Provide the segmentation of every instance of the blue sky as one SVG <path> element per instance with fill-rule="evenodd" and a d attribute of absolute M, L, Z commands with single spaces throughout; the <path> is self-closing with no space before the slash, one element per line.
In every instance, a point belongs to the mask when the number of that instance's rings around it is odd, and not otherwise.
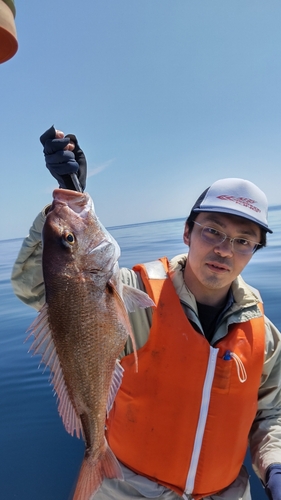
<path fill-rule="evenodd" d="M 244 177 L 258 184 L 265 192 L 271 205 L 280 204 L 281 169 L 280 164 L 281 142 L 281 1 L 276 0 L 69 0 L 30 1 L 24 2 L 16 1 L 19 50 L 14 58 L 0 66 L 1 122 L 0 126 L 1 208 L 1 239 L 25 237 L 35 216 L 51 199 L 56 183 L 45 167 L 39 136 L 52 124 L 66 133 L 75 133 L 87 157 L 89 173 L 86 189 L 93 197 L 99 217 L 106 226 L 111 226 L 186 216 L 195 200 L 208 185 L 221 177 Z"/>

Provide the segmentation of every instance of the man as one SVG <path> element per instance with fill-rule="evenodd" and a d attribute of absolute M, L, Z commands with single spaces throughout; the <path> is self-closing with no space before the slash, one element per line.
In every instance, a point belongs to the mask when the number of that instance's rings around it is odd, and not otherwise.
<path fill-rule="evenodd" d="M 139 370 L 135 374 L 131 344 L 127 343 L 121 363 L 125 369 L 122 384 L 107 422 L 107 439 L 123 470 L 124 482 L 106 479 L 95 496 L 97 500 L 158 498 L 162 500 L 186 499 L 247 500 L 251 499 L 248 476 L 243 463 L 249 439 L 254 469 L 265 486 L 268 497 L 273 500 L 281 500 L 281 334 L 263 313 L 262 303 L 259 293 L 244 282 L 240 274 L 255 252 L 266 245 L 266 234 L 271 232 L 267 222 L 267 201 L 263 192 L 251 182 L 241 179 L 221 179 L 210 186 L 196 201 L 186 222 L 183 240 L 189 248 L 188 254 L 177 256 L 169 262 L 165 259 L 135 266 L 133 270 L 122 269 L 122 279 L 126 284 L 146 290 L 156 304 L 155 310 L 138 310 L 130 315 L 138 350 Z M 29 235 L 24 242 L 13 269 L 12 282 L 17 297 L 38 309 L 44 302 L 44 287 L 41 268 L 41 232 L 45 216 L 45 209 L 35 220 Z M 73 172 L 82 180 L 78 189 L 85 188 L 85 158 L 74 136 L 66 138 L 52 128 L 42 136 L 47 167 L 63 188 L 77 189 L 77 184 L 73 180 Z"/>

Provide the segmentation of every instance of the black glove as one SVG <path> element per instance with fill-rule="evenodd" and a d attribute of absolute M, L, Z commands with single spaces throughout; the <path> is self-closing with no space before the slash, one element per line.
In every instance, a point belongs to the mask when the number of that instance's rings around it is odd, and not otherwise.
<path fill-rule="evenodd" d="M 267 495 L 270 500 L 281 500 L 281 463 L 276 463 L 268 467 L 266 474 L 266 480 L 265 491 Z"/>
<path fill-rule="evenodd" d="M 40 140 L 44 148 L 43 150 L 45 157 L 46 165 L 50 172 L 57 180 L 61 188 L 79 191 L 84 191 L 86 186 L 87 164 L 85 156 L 79 145 L 75 135 L 69 134 L 62 138 L 56 138 L 56 131 L 53 126 L 41 135 Z M 75 147 L 73 151 L 65 150 L 63 149 L 71 142 L 73 142 Z"/>

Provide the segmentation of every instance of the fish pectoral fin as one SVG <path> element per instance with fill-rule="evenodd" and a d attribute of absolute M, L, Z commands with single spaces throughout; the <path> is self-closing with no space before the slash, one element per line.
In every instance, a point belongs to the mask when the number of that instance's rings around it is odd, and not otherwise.
<path fill-rule="evenodd" d="M 152 299 L 148 296 L 148 294 L 138 289 L 132 287 L 128 285 L 123 285 L 123 297 L 126 308 L 129 312 L 134 312 L 135 310 L 135 306 L 142 308 L 152 307 L 156 305 L 155 304 Z"/>
<path fill-rule="evenodd" d="M 73 436 L 76 431 L 77 438 L 83 433 L 80 419 L 77 415 L 69 396 L 59 358 L 55 345 L 49 323 L 48 312 L 48 305 L 46 302 L 41 309 L 38 315 L 28 329 L 29 334 L 26 340 L 28 340 L 31 335 L 34 335 L 34 339 L 29 351 L 33 351 L 33 355 L 41 354 L 41 360 L 50 370 L 51 374 L 50 379 L 58 398 L 58 411 L 63 421 L 66 430 Z"/>
<path fill-rule="evenodd" d="M 115 478 L 120 480 L 124 480 L 121 468 L 115 456 L 105 440 L 105 445 L 104 450 L 95 460 L 87 451 L 84 457 L 80 471 L 74 495 L 73 500 L 89 499 L 92 498 L 101 485 L 102 481 L 106 477 L 111 479 Z"/>
<path fill-rule="evenodd" d="M 120 360 L 116 360 L 115 370 L 114 370 L 111 383 L 108 399 L 107 404 L 107 418 L 108 416 L 110 411 L 112 407 L 117 393 L 121 385 L 123 376 L 124 369 L 123 368 L 119 361 Z"/>

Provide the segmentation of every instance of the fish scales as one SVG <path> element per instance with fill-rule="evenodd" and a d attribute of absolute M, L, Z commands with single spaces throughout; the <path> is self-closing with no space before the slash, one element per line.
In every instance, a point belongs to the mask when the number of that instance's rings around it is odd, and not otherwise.
<path fill-rule="evenodd" d="M 94 292 L 91 280 L 68 285 L 69 279 L 64 280 L 57 280 L 57 293 L 54 293 L 54 284 L 50 283 L 55 298 L 49 301 L 49 320 L 59 358 L 64 367 L 64 377 L 74 404 L 80 414 L 84 413 L 83 408 L 87 406 L 87 411 L 97 412 L 97 407 L 103 408 L 103 420 L 105 415 L 107 396 L 115 365 L 115 361 L 122 350 L 128 336 L 127 326 L 121 323 L 116 310 L 114 298 L 110 292 L 105 293 L 97 303 L 92 296 Z M 96 414 L 91 414 L 92 418 L 96 418 Z M 61 283 L 66 286 L 60 287 Z M 60 307 L 56 307 L 59 302 Z"/>
<path fill-rule="evenodd" d="M 86 448 L 91 447 L 91 442 L 95 442 L 95 447 L 100 448 L 104 441 L 104 424 L 107 398 L 116 359 L 120 353 L 128 336 L 128 331 L 117 317 L 114 295 L 108 292 L 105 279 L 101 275 L 96 284 L 92 279 L 92 275 L 84 261 L 84 249 L 87 244 L 87 231 L 97 222 L 89 212 L 87 226 L 82 228 L 84 241 L 79 241 L 80 245 L 74 259 L 73 252 L 67 256 L 56 254 L 55 262 L 53 247 L 48 239 L 48 230 L 54 230 L 46 224 L 44 242 L 43 264 L 49 322 L 57 352 L 63 369 L 64 377 L 70 398 L 77 412 L 94 432 L 90 442 L 86 442 Z M 61 213 L 65 208 L 68 212 L 68 207 L 60 207 L 60 211 L 63 222 L 69 222 L 62 227 L 66 234 L 75 232 L 74 223 L 67 220 L 67 214 Z M 95 240 L 105 238 L 98 227 L 96 231 Z M 78 227 L 77 232 L 81 225 L 77 214 L 71 214 Z M 48 223 L 52 223 L 52 212 Z M 89 438 L 89 430 L 85 437 Z M 58 228 L 61 228 L 61 220 Z"/>
<path fill-rule="evenodd" d="M 121 283 L 118 264 L 120 252 L 118 244 L 102 225 L 95 214 L 92 200 L 88 194 L 60 189 L 53 192 L 54 200 L 46 220 L 43 231 L 43 270 L 46 294 L 46 302 L 38 316 L 29 329 L 35 338 L 31 347 L 34 352 L 42 355 L 42 361 L 50 368 L 54 388 L 58 396 L 58 410 L 67 431 L 72 434 L 82 434 L 85 441 L 85 454 L 73 499 L 78 500 L 90 500 L 99 488 L 104 477 L 122 479 L 121 467 L 104 439 L 106 415 L 110 409 L 117 391 L 121 383 L 122 369 L 117 360 L 129 335 L 134 343 L 125 303 L 128 309 L 134 302 L 140 307 L 148 307 L 154 305 L 150 298 L 143 292 L 133 289 Z"/>

